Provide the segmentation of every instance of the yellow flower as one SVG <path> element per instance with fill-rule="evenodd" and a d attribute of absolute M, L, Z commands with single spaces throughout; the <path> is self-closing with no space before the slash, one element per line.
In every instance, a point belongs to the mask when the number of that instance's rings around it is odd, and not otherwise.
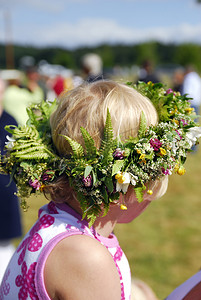
<path fill-rule="evenodd" d="M 172 122 L 173 122 L 178 125 L 179 125 L 179 121 L 175 119 L 173 119 Z"/>
<path fill-rule="evenodd" d="M 146 164 L 145 155 L 146 154 L 141 154 L 139 158 L 140 159 L 141 159 L 140 163 L 142 163 L 142 162 Z"/>
<path fill-rule="evenodd" d="M 141 150 L 139 149 L 137 149 L 137 153 L 140 154 L 141 154 Z"/>
<path fill-rule="evenodd" d="M 123 173 L 118 173 L 115 175 L 115 179 L 119 182 L 117 183 L 122 184 L 124 183 L 126 179 Z"/>
<path fill-rule="evenodd" d="M 150 81 L 146 84 L 151 85 L 153 86 L 154 84 Z"/>
<path fill-rule="evenodd" d="M 134 186 L 135 186 L 138 178 L 131 173 L 125 172 L 118 172 L 115 176 L 116 181 L 117 179 L 116 186 L 116 190 L 117 192 L 121 192 L 126 193 L 129 185 L 130 184 Z"/>
<path fill-rule="evenodd" d="M 160 155 L 163 155 L 161 156 L 166 155 L 166 150 L 164 148 L 160 148 Z"/>
<path fill-rule="evenodd" d="M 45 187 L 45 184 L 42 184 L 39 189 L 40 189 L 41 193 Z"/>
<path fill-rule="evenodd" d="M 140 159 L 144 160 L 145 156 L 145 154 L 141 154 L 139 158 Z"/>
<path fill-rule="evenodd" d="M 153 193 L 153 191 L 151 190 L 147 190 L 147 194 L 152 195 Z"/>
<path fill-rule="evenodd" d="M 120 207 L 121 210 L 127 210 L 127 206 L 123 204 L 121 204 Z"/>
<path fill-rule="evenodd" d="M 184 175 L 186 171 L 184 167 L 183 166 L 179 166 L 176 171 L 177 174 L 180 175 Z"/>
<path fill-rule="evenodd" d="M 190 114 L 191 113 L 194 111 L 194 108 L 188 107 L 190 108 L 186 108 L 185 111 Z"/>
<path fill-rule="evenodd" d="M 177 172 L 179 168 L 179 164 L 177 163 L 174 168 L 175 172 Z"/>

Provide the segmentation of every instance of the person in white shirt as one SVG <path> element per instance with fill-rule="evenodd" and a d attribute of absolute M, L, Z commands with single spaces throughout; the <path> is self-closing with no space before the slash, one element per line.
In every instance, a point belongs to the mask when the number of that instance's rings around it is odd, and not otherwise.
<path fill-rule="evenodd" d="M 188 66 L 187 65 L 183 83 L 183 95 L 186 94 L 192 98 L 191 102 L 191 106 L 194 108 L 196 113 L 198 114 L 199 112 L 201 101 L 201 78 L 197 72 L 196 72 L 192 66 Z"/>

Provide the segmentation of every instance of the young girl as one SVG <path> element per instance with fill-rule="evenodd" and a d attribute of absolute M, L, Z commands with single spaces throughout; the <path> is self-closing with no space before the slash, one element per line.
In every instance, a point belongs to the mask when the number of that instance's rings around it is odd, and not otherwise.
<path fill-rule="evenodd" d="M 2 164 L 3 171 L 12 173 L 18 185 L 18 196 L 25 197 L 31 192 L 42 191 L 51 196 L 51 202 L 40 209 L 38 220 L 19 245 L 5 273 L 0 292 L 0 299 L 89 299 L 116 299 L 130 299 L 131 281 L 128 262 L 113 232 L 116 224 L 130 222 L 142 213 L 152 200 L 162 196 L 167 189 L 167 179 L 174 169 L 179 175 L 185 172 L 183 165 L 186 155 L 200 133 L 199 129 L 192 119 L 188 99 L 163 88 L 162 84 L 142 83 L 134 87 L 110 81 L 100 81 L 89 84 L 85 84 L 60 96 L 57 107 L 50 118 L 51 134 L 48 127 L 49 115 L 55 105 L 49 106 L 45 102 L 41 104 L 40 110 L 35 113 L 33 107 L 29 110 L 30 120 L 27 126 L 7 128 L 13 135 L 14 141 L 6 147 L 10 149 Z"/>

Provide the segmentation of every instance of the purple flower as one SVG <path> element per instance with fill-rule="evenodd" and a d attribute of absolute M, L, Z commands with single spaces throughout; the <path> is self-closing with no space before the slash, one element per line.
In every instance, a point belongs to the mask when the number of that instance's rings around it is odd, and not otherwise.
<path fill-rule="evenodd" d="M 50 181 L 52 178 L 54 174 L 54 172 L 50 170 L 46 170 L 43 175 L 42 178 L 43 181 Z"/>
<path fill-rule="evenodd" d="M 117 148 L 113 153 L 113 157 L 116 159 L 121 160 L 124 158 L 124 151 L 120 149 L 122 148 Z"/>
<path fill-rule="evenodd" d="M 162 145 L 162 144 L 159 139 L 155 138 L 154 141 L 152 138 L 149 142 L 152 148 L 154 148 L 154 151 L 159 151 L 159 150 Z"/>
<path fill-rule="evenodd" d="M 34 188 L 34 189 L 39 190 L 41 186 L 40 182 L 36 179 L 33 181 L 30 179 L 29 181 L 29 185 Z"/>
<path fill-rule="evenodd" d="M 166 93 L 167 95 L 173 93 L 175 95 L 174 91 L 170 88 L 167 90 L 166 89 Z"/>
<path fill-rule="evenodd" d="M 171 173 L 169 169 L 168 168 L 166 169 L 162 167 L 162 173 L 165 175 L 171 175 Z"/>
<path fill-rule="evenodd" d="M 84 176 L 82 180 L 86 188 L 87 187 L 91 187 L 92 185 L 92 177 L 90 173 L 86 178 Z"/>
<path fill-rule="evenodd" d="M 181 122 L 183 126 L 188 125 L 188 122 L 186 120 L 182 119 L 180 120 L 180 124 Z"/>

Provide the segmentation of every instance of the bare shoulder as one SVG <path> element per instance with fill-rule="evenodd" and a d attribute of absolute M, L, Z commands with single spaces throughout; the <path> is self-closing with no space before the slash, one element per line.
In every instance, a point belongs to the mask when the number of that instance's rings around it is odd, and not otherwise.
<path fill-rule="evenodd" d="M 51 299 L 77 299 L 75 300 L 91 299 L 104 300 L 108 299 L 115 300 L 121 299 L 121 292 L 119 275 L 112 257 L 108 250 L 96 240 L 86 235 L 76 235 L 65 238 L 57 244 L 50 254 L 45 265 L 44 276 L 46 288 Z"/>

